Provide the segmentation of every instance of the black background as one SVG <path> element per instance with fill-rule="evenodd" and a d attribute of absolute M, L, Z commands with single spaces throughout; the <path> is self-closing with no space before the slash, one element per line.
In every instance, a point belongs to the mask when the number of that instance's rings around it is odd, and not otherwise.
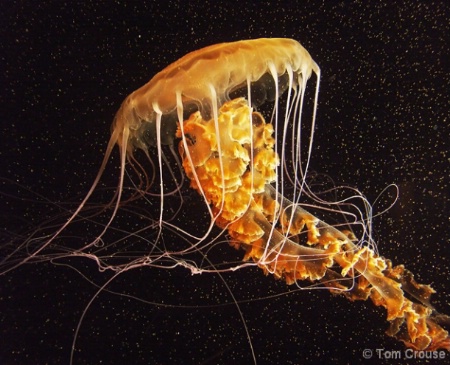
<path fill-rule="evenodd" d="M 449 217 L 449 22 L 450 10 L 446 2 L 385 2 L 369 1 L 259 2 L 109 1 L 100 3 L 51 1 L 42 3 L 4 1 L 1 8 L 1 154 L 3 245 L 9 241 L 11 232 L 20 232 L 21 225 L 9 226 L 21 218 L 29 225 L 38 224 L 43 203 L 33 203 L 31 192 L 21 199 L 19 183 L 53 202 L 86 193 L 96 174 L 108 140 L 111 120 L 125 96 L 148 81 L 155 73 L 188 52 L 214 43 L 261 37 L 289 37 L 300 41 L 322 68 L 322 76 L 317 129 L 312 170 L 331 175 L 335 181 L 357 187 L 373 202 L 388 184 L 398 184 L 401 196 L 395 207 L 374 221 L 374 232 L 381 254 L 407 266 L 420 282 L 429 283 L 437 290 L 433 300 L 438 310 L 450 314 Z M 404 350 L 404 346 L 384 334 L 387 324 L 385 312 L 368 303 L 352 303 L 323 291 L 295 291 L 254 269 L 244 269 L 224 276 L 237 300 L 251 299 L 240 304 L 245 326 L 223 282 L 215 274 L 192 275 L 187 269 L 160 270 L 148 267 L 127 272 L 110 284 L 113 291 L 136 294 L 143 301 L 104 292 L 91 304 L 81 324 L 73 364 L 253 364 L 247 328 L 258 364 L 393 363 L 379 359 L 365 360 L 362 355 L 364 349 Z M 24 266 L 0 278 L 0 364 L 68 364 L 75 330 L 85 308 L 98 289 L 72 269 L 45 263 Z M 91 261 L 77 263 L 101 284 L 110 275 L 98 272 Z M 440 363 L 449 363 L 449 353 Z M 402 359 L 397 363 L 415 363 Z"/>

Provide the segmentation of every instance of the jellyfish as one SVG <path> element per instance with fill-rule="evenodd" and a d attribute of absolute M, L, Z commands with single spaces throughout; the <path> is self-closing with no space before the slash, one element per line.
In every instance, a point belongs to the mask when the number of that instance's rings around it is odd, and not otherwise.
<path fill-rule="evenodd" d="M 414 350 L 450 349 L 450 338 L 441 323 L 449 318 L 438 313 L 429 302 L 433 288 L 416 282 L 412 273 L 402 265 L 396 265 L 379 254 L 371 233 L 371 206 L 358 190 L 349 198 L 326 201 L 312 190 L 308 182 L 310 159 L 312 155 L 321 70 L 306 49 L 295 40 L 274 38 L 249 40 L 217 44 L 189 53 L 157 74 L 146 84 L 129 95 L 122 103 L 113 121 L 111 136 L 101 168 L 90 190 L 79 206 L 60 228 L 22 260 L 13 261 L 8 270 L 25 262 L 36 260 L 42 252 L 52 246 L 73 222 L 92 219 L 85 211 L 89 199 L 94 194 L 113 149 L 118 146 L 120 153 L 120 174 L 117 191 L 108 206 L 111 212 L 95 239 L 70 253 L 92 258 L 104 269 L 127 270 L 140 265 L 164 266 L 166 262 L 187 267 L 193 271 L 210 271 L 183 257 L 195 252 L 208 249 L 217 238 L 226 235 L 231 246 L 244 252 L 242 263 L 228 269 L 232 270 L 249 265 L 257 265 L 266 274 L 285 281 L 287 285 L 301 285 L 304 281 L 346 297 L 351 301 L 370 299 L 374 304 L 385 308 L 390 326 L 387 332 Z M 133 200 L 157 198 L 157 215 L 150 226 L 155 232 L 155 242 L 164 235 L 165 228 L 190 243 L 187 247 L 169 250 L 154 246 L 135 260 L 119 265 L 98 254 L 122 207 Z M 207 218 L 203 232 L 196 234 L 166 218 L 166 212 L 172 210 L 171 216 L 175 218 L 179 209 L 171 207 L 171 196 L 180 196 L 185 177 L 190 188 L 195 190 L 205 209 Z M 314 211 L 322 203 L 324 213 L 338 213 L 343 223 L 329 224 Z M 131 195 L 125 196 L 125 179 L 133 172 L 137 180 Z M 306 87 L 313 78 L 316 84 L 313 89 Z M 131 167 L 131 173 L 127 174 L 127 166 Z M 356 199 L 360 205 L 350 202 Z"/>

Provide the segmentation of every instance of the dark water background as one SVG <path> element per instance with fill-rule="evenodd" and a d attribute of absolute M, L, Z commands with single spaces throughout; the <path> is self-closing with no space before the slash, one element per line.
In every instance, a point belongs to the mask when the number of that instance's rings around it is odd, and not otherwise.
<path fill-rule="evenodd" d="M 291 37 L 301 42 L 321 67 L 322 76 L 317 129 L 312 170 L 330 175 L 335 181 L 357 187 L 373 202 L 386 186 L 392 183 L 399 185 L 400 199 L 393 209 L 374 221 L 374 232 L 381 254 L 407 266 L 420 282 L 432 284 L 437 292 L 433 300 L 438 309 L 450 314 L 449 184 L 450 166 L 449 137 L 449 59 L 450 9 L 446 2 L 319 2 L 191 2 L 178 1 L 156 2 L 111 1 L 102 3 L 49 1 L 44 4 L 6 1 L 1 10 L 1 113 L 0 174 L 55 202 L 86 193 L 97 171 L 109 136 L 111 120 L 125 96 L 151 78 L 156 72 L 188 52 L 214 43 L 261 37 Z M 82 323 L 73 364 L 248 364 L 253 362 L 244 326 L 235 305 L 214 306 L 218 303 L 233 303 L 222 281 L 213 275 L 192 276 L 187 269 L 161 270 L 145 268 L 125 274 L 112 283 L 111 290 L 134 294 L 155 304 L 148 304 L 126 297 L 104 293 L 94 301 Z M 363 360 L 363 349 L 404 350 L 403 345 L 383 334 L 387 324 L 385 312 L 369 303 L 352 303 L 323 291 L 302 291 L 262 300 L 271 294 L 286 293 L 286 285 L 264 276 L 258 269 L 248 269 L 226 275 L 226 280 L 237 300 L 253 299 L 240 305 L 259 364 L 296 364 L 393 363 L 382 359 Z M 46 263 L 23 267 L 0 278 L 0 364 L 68 364 L 75 328 L 85 307 L 97 290 L 74 270 Z M 24 222 L 38 224 L 41 218 L 30 200 L 16 200 L 3 195 L 1 202 L 4 238 L 21 227 L 9 225 L 21 218 Z M 76 263 L 101 282 L 105 279 L 92 262 Z M 398 363 L 415 363 L 404 359 Z"/>

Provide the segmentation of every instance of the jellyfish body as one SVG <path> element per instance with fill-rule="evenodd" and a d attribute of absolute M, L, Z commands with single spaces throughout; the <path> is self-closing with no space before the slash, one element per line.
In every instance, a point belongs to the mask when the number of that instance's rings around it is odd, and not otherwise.
<path fill-rule="evenodd" d="M 120 176 L 117 192 L 109 206 L 112 212 L 107 222 L 101 224 L 102 231 L 94 241 L 71 253 L 94 259 L 103 269 L 124 270 L 151 263 L 161 267 L 157 260 L 170 260 L 193 270 L 202 270 L 196 265 L 176 258 L 208 248 L 215 228 L 219 228 L 218 237 L 228 232 L 230 245 L 245 250 L 244 261 L 257 265 L 266 272 L 297 286 L 303 281 L 322 284 L 324 288 L 354 300 L 371 299 L 376 305 L 385 307 L 391 324 L 388 334 L 397 338 L 410 347 L 419 350 L 450 349 L 450 340 L 429 302 L 433 290 L 429 286 L 416 283 L 412 274 L 401 265 L 396 266 L 379 255 L 370 234 L 370 208 L 361 194 L 357 196 L 369 212 L 356 208 L 356 214 L 343 211 L 339 201 L 329 203 L 323 212 L 337 211 L 346 218 L 342 225 L 330 225 L 304 208 L 303 197 L 320 205 L 323 201 L 310 190 L 307 180 L 309 161 L 312 152 L 320 74 L 320 69 L 308 53 L 298 42 L 288 39 L 259 39 L 214 45 L 191 53 L 169 66 L 125 99 L 114 119 L 111 138 L 99 173 L 86 197 L 63 226 L 25 259 L 10 268 L 35 258 L 75 221 L 95 189 L 115 145 L 120 146 Z M 191 245 L 174 253 L 155 246 L 140 258 L 122 265 L 105 264 L 109 255 L 100 256 L 100 250 L 92 250 L 101 242 L 123 203 L 122 195 L 127 161 L 143 179 L 136 187 L 137 194 L 127 199 L 148 198 L 151 186 L 158 186 L 159 216 L 151 226 L 160 231 L 167 226 Z M 192 189 L 196 190 L 203 201 L 210 219 L 204 233 L 197 235 L 164 220 L 164 213 L 168 208 L 167 198 L 175 191 L 168 191 L 166 177 L 174 174 L 162 147 L 172 148 L 177 142 L 179 154 L 173 158 L 180 163 Z M 155 170 L 148 173 L 135 156 L 136 150 L 141 150 Z M 307 82 L 315 74 L 316 88 L 308 95 Z M 305 129 L 305 110 L 311 115 Z M 304 139 L 308 141 L 305 148 L 302 143 Z"/>
<path fill-rule="evenodd" d="M 115 118 L 113 131 L 123 154 L 140 147 L 147 152 L 150 145 L 156 145 L 160 163 L 162 152 L 160 145 L 173 143 L 175 137 L 180 139 L 179 148 L 183 168 L 192 186 L 203 198 L 211 216 L 210 229 L 214 225 L 228 232 L 232 246 L 246 250 L 244 260 L 252 259 L 263 270 L 291 284 L 304 280 L 321 281 L 333 292 L 342 293 L 352 300 L 371 298 L 375 304 L 386 308 L 391 326 L 388 333 L 403 341 L 407 346 L 420 350 L 449 349 L 450 343 L 447 332 L 435 322 L 429 300 L 432 290 L 429 286 L 416 283 L 411 273 L 402 266 L 393 267 L 390 261 L 379 256 L 373 246 L 361 244 L 371 242 L 369 228 L 362 231 L 370 237 L 356 238 L 351 231 L 340 231 L 311 214 L 300 205 L 300 199 L 305 189 L 305 179 L 312 145 L 314 126 L 311 132 L 306 164 L 301 162 L 301 149 L 295 145 L 300 142 L 302 130 L 302 117 L 307 81 L 314 73 L 317 79 L 312 118 L 314 125 L 320 74 L 320 70 L 309 54 L 298 42 L 288 39 L 258 39 L 211 46 L 188 54 L 159 73 L 149 82 L 126 98 Z M 256 110 L 271 103 L 270 123 L 266 123 L 264 115 Z M 288 181 L 293 182 L 294 190 L 289 199 L 282 192 Z M 404 290 L 414 293 L 419 302 L 413 302 L 405 297 Z M 290 152 L 292 161 L 289 167 L 284 156 Z M 159 209 L 164 210 L 163 198 Z"/>

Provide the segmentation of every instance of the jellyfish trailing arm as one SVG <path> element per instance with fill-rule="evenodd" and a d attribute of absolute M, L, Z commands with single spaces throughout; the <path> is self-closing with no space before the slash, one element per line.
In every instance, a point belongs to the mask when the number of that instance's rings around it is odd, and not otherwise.
<path fill-rule="evenodd" d="M 245 249 L 244 260 L 252 260 L 266 273 L 285 280 L 288 285 L 302 280 L 319 281 L 333 293 L 345 295 L 349 300 L 365 300 L 370 298 L 375 305 L 385 307 L 390 327 L 386 333 L 404 342 L 406 346 L 414 349 L 431 351 L 442 348 L 450 351 L 450 340 L 447 331 L 440 326 L 438 317 L 429 303 L 429 297 L 434 291 L 430 286 L 416 283 L 412 274 L 401 265 L 393 267 L 391 261 L 380 256 L 369 246 L 359 244 L 351 232 L 341 231 L 317 218 L 299 205 L 283 197 L 273 186 L 277 176 L 276 167 L 279 163 L 279 157 L 274 149 L 273 126 L 265 121 L 261 114 L 253 111 L 243 97 L 225 103 L 219 110 L 217 118 L 204 120 L 199 112 L 192 114 L 178 130 L 177 136 L 183 139 L 179 146 L 185 172 L 191 181 L 191 186 L 201 194 L 212 208 L 216 225 L 228 231 L 233 247 Z"/>

